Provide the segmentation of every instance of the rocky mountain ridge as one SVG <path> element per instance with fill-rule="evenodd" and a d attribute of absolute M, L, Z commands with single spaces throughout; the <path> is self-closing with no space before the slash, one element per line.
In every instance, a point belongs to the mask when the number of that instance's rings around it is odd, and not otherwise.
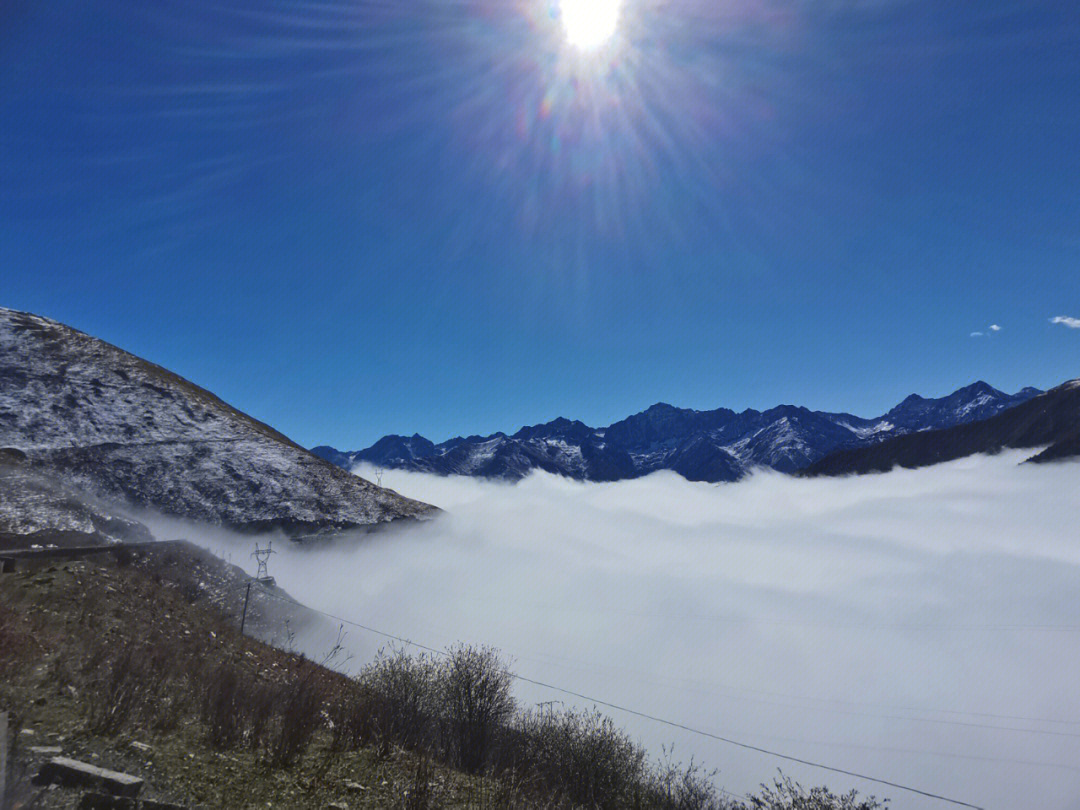
<path fill-rule="evenodd" d="M 936 400 L 912 395 L 880 417 L 866 419 L 846 413 L 828 413 L 785 404 L 765 411 L 749 409 L 739 412 L 724 408 L 708 411 L 682 409 L 662 402 L 602 429 L 564 418 L 520 429 L 517 433 L 459 438 L 436 444 L 421 436 L 388 436 L 363 451 L 343 452 L 326 446 L 312 449 L 314 453 L 348 470 L 363 462 L 385 467 L 426 472 L 518 480 L 538 469 L 580 480 L 609 481 L 638 477 L 660 470 L 673 470 L 689 480 L 715 482 L 737 480 L 755 468 L 768 468 L 787 473 L 796 472 L 841 449 L 870 446 L 897 435 L 934 430 L 975 422 L 998 414 L 1040 395 L 1039 389 L 1030 388 L 1008 395 L 980 381 Z"/>
<path fill-rule="evenodd" d="M 807 476 L 856 474 L 888 471 L 895 467 L 918 468 L 977 454 L 993 454 L 1005 449 L 1042 449 L 1029 461 L 1042 463 L 1080 456 L 1080 380 L 1073 380 L 987 419 L 958 425 L 934 431 L 908 434 L 874 445 L 837 452 L 808 467 L 801 473 Z"/>

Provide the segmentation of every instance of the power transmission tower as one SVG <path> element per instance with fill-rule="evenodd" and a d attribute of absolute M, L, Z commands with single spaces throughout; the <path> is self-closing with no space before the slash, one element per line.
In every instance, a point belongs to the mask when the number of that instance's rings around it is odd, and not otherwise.
<path fill-rule="evenodd" d="M 546 713 L 548 721 L 552 719 L 554 712 L 554 705 L 564 705 L 563 701 L 551 700 L 553 701 L 545 701 L 536 704 L 539 709 L 541 720 Z"/>
<path fill-rule="evenodd" d="M 261 582 L 272 581 L 272 578 L 268 576 L 267 563 L 270 555 L 276 553 L 272 548 L 272 541 L 270 541 L 265 549 L 261 549 L 256 541 L 255 551 L 250 555 L 258 561 L 258 571 L 256 579 Z"/>

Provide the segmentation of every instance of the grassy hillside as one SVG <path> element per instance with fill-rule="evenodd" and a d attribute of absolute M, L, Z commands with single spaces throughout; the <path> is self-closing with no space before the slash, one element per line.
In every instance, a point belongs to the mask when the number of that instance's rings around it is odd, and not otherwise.
<path fill-rule="evenodd" d="M 608 719 L 594 712 L 521 713 L 513 703 L 510 674 L 493 650 L 458 647 L 435 659 L 390 651 L 353 679 L 344 676 L 320 663 L 239 634 L 237 616 L 222 608 L 221 589 L 229 577 L 213 575 L 214 557 L 180 545 L 166 551 L 121 557 L 119 566 L 76 561 L 41 569 L 0 575 L 0 707 L 11 711 L 15 732 L 15 807 L 77 808 L 77 792 L 34 787 L 29 781 L 49 752 L 33 752 L 32 747 L 58 747 L 64 755 L 145 778 L 142 797 L 217 808 L 575 808 L 654 808 L 664 810 L 751 807 L 874 808 L 878 804 L 818 791 L 816 797 L 785 781 L 744 804 L 727 801 L 700 767 L 650 763 L 644 751 Z"/>

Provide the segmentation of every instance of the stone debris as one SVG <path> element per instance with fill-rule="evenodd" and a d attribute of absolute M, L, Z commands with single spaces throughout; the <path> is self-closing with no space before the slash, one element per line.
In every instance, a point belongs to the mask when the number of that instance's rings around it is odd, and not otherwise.
<path fill-rule="evenodd" d="M 28 749 L 29 753 L 36 756 L 56 756 L 62 754 L 62 748 L 58 746 L 29 746 Z"/>
<path fill-rule="evenodd" d="M 113 796 L 133 798 L 137 796 L 144 783 L 142 778 L 106 769 L 64 757 L 55 757 L 43 765 L 40 771 L 33 781 L 40 786 L 56 784 L 65 787 L 79 787 L 102 791 Z"/>

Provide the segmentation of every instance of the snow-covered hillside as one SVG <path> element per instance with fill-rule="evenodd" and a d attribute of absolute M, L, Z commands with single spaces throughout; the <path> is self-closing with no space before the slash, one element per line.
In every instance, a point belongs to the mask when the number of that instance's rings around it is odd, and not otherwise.
<path fill-rule="evenodd" d="M 55 545 L 94 545 L 113 542 L 139 542 L 153 539 L 147 528 L 111 505 L 100 503 L 59 483 L 55 477 L 36 471 L 21 453 L 9 449 L 0 451 L 0 549 Z"/>
<path fill-rule="evenodd" d="M 0 448 L 16 448 L 26 454 L 34 469 L 97 496 L 182 517 L 247 529 L 280 528 L 291 533 L 370 526 L 402 518 L 419 518 L 437 510 L 349 474 L 315 456 L 271 428 L 225 404 L 219 398 L 168 371 L 110 345 L 47 318 L 0 308 Z"/>

